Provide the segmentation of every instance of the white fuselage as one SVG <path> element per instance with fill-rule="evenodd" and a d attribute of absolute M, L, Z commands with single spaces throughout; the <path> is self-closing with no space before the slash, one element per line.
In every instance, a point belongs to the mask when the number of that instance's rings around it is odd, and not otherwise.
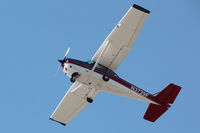
<path fill-rule="evenodd" d="M 96 89 L 111 93 L 123 96 L 140 100 L 151 103 L 158 104 L 146 97 L 150 94 L 133 85 L 129 88 L 120 83 L 115 80 L 114 81 L 111 77 L 108 81 L 104 81 L 102 78 L 103 75 L 94 71 L 91 72 L 91 70 L 87 68 L 71 63 L 65 63 L 63 67 L 63 71 L 65 74 L 71 78 L 72 74 L 76 72 L 80 75 L 76 80 L 76 81 Z M 139 92 L 141 93 L 138 93 Z"/>

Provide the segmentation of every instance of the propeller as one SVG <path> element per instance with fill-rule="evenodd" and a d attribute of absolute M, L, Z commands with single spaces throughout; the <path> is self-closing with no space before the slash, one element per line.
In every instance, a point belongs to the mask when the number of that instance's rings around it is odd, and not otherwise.
<path fill-rule="evenodd" d="M 66 58 L 68 53 L 69 53 L 70 48 L 68 48 L 64 57 L 64 60 Z"/>
<path fill-rule="evenodd" d="M 65 55 L 62 60 L 58 60 L 61 64 L 58 68 L 57 73 L 59 71 L 62 66 L 66 61 L 66 58 L 69 52 L 70 48 L 68 48 L 65 54 Z"/>

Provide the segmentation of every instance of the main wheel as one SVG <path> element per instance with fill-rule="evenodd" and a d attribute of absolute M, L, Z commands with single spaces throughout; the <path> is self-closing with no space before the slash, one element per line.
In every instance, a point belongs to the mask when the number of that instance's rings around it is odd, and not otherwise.
<path fill-rule="evenodd" d="M 93 99 L 89 97 L 87 97 L 87 102 L 92 103 L 93 101 Z"/>
<path fill-rule="evenodd" d="M 107 81 L 105 82 L 109 81 L 109 77 L 105 75 L 102 76 L 104 77 L 102 77 L 104 81 Z"/>

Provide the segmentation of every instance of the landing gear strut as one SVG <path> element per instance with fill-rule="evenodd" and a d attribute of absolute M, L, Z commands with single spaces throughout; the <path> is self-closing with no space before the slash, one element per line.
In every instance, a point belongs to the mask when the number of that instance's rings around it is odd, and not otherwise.
<path fill-rule="evenodd" d="M 70 80 L 73 84 L 76 80 L 80 75 L 79 76 L 78 72 L 74 72 L 76 73 L 73 73 L 70 79 Z"/>
<path fill-rule="evenodd" d="M 90 97 L 87 97 L 87 102 L 92 103 L 93 101 L 94 100 Z"/>

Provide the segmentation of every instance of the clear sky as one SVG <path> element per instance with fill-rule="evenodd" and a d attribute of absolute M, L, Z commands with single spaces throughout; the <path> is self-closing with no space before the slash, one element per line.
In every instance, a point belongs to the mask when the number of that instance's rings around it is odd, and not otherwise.
<path fill-rule="evenodd" d="M 199 132 L 200 106 L 199 102 L 200 88 L 200 25 L 200 1 L 198 0 L 106 0 L 0 0 L 0 58 L 1 62 L 0 77 L 0 133 L 95 133 L 143 133 L 147 132 L 158 133 L 178 133 Z M 172 107 L 158 120 L 154 124 L 143 119 L 143 116 L 149 104 L 144 102 L 119 96 L 101 92 L 94 101 L 67 125 L 63 126 L 48 119 L 68 89 L 72 85 L 68 78 L 60 70 L 55 77 L 59 64 L 57 60 L 63 57 L 68 47 L 72 48 L 71 49 L 68 57 L 84 60 L 90 59 L 113 28 L 130 7 L 133 4 L 138 4 L 150 10 L 151 12 L 134 45 L 132 50 L 117 70 L 118 75 L 130 82 L 151 93 L 155 93 L 161 90 L 170 83 L 174 83 L 183 87 Z"/>

